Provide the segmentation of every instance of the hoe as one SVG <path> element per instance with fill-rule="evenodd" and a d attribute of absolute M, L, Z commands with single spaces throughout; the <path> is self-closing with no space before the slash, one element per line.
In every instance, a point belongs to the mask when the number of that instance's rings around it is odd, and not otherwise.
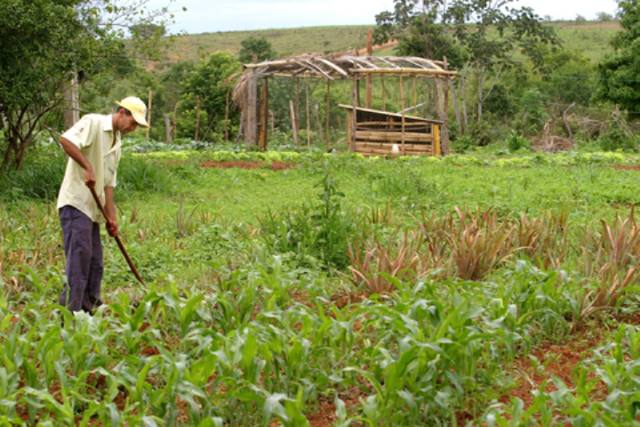
<path fill-rule="evenodd" d="M 113 236 L 121 252 L 125 258 L 129 266 L 131 271 L 139 282 L 144 285 L 144 282 L 141 276 L 137 270 L 133 262 L 127 252 L 118 234 Z M 102 214 L 106 222 L 107 216 L 104 207 L 101 203 L 97 194 L 92 186 L 89 186 L 92 195 Z"/>

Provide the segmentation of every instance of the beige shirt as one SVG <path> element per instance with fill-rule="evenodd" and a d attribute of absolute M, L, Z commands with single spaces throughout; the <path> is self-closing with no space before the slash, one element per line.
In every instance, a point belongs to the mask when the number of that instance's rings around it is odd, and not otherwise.
<path fill-rule="evenodd" d="M 117 168 L 121 155 L 121 134 L 116 131 L 115 144 L 112 123 L 112 115 L 89 114 L 84 116 L 71 128 L 61 136 L 78 147 L 93 167 L 95 176 L 95 189 L 103 205 L 105 201 L 104 187 L 116 187 Z M 57 208 L 70 205 L 84 213 L 95 222 L 104 222 L 101 213 L 84 181 L 84 168 L 69 157 L 65 174 L 58 197 Z"/>

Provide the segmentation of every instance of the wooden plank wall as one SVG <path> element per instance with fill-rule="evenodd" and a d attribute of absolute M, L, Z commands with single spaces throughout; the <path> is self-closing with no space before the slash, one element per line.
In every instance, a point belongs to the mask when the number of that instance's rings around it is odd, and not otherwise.
<path fill-rule="evenodd" d="M 402 120 L 392 117 L 382 118 L 366 112 L 349 110 L 347 114 L 347 140 L 351 142 L 351 150 L 366 155 L 441 155 L 440 138 L 440 125 L 427 123 L 413 119 Z M 398 146 L 398 153 L 393 152 L 394 143 Z M 354 125 L 354 116 L 358 118 Z"/>

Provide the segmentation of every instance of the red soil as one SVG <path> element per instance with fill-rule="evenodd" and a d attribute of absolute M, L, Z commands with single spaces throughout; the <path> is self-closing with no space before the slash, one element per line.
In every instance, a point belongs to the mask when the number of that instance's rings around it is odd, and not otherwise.
<path fill-rule="evenodd" d="M 613 166 L 613 167 L 618 170 L 623 170 L 640 171 L 640 165 L 629 165 L 617 164 Z"/>
<path fill-rule="evenodd" d="M 578 365 L 584 360 L 591 356 L 591 351 L 597 347 L 602 337 L 598 334 L 589 336 L 586 331 L 580 331 L 575 336 L 565 343 L 561 344 L 544 343 L 530 353 L 537 359 L 540 366 L 533 366 L 529 357 L 522 357 L 516 360 L 514 365 L 518 378 L 516 387 L 500 398 L 500 402 L 507 403 L 514 397 L 520 398 L 524 402 L 525 408 L 529 407 L 534 400 L 533 391 L 537 389 L 546 392 L 552 392 L 557 390 L 552 381 L 553 378 L 559 378 L 570 388 L 575 387 L 573 374 Z M 600 380 L 592 392 L 592 398 L 597 399 L 603 399 L 607 393 L 607 386 Z M 594 375 L 590 374 L 588 379 L 594 379 Z"/>
<path fill-rule="evenodd" d="M 237 161 L 207 161 L 203 162 L 200 166 L 204 168 L 220 168 L 224 169 L 229 168 L 252 169 L 263 168 L 268 167 L 273 170 L 278 171 L 295 167 L 293 164 L 279 161 L 274 161 L 269 165 L 263 162 L 257 161 L 243 161 L 239 160 Z"/>

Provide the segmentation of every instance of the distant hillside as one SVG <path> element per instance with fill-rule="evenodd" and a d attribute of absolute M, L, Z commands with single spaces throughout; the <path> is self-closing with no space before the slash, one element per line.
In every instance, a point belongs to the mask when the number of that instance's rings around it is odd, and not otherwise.
<path fill-rule="evenodd" d="M 366 37 L 369 26 L 329 26 L 325 27 L 308 27 L 302 28 L 208 33 L 177 36 L 173 45 L 167 55 L 168 62 L 174 62 L 184 60 L 194 61 L 214 51 L 225 51 L 236 55 L 240 49 L 242 40 L 252 36 L 261 36 L 266 38 L 281 57 L 304 53 L 325 53 L 363 48 L 366 44 Z M 620 28 L 617 22 L 556 22 L 552 23 L 566 48 L 582 52 L 587 57 L 596 62 L 601 59 L 609 49 L 609 41 Z"/>
<path fill-rule="evenodd" d="M 243 40 L 251 36 L 258 36 L 265 37 L 272 45 L 279 56 L 289 56 L 304 53 L 324 53 L 349 50 L 366 45 L 366 38 L 369 26 L 331 26 L 329 27 L 310 27 L 287 29 L 276 29 L 253 31 L 222 32 L 177 36 L 168 56 L 171 62 L 181 60 L 196 60 L 201 56 L 216 51 L 224 51 L 236 55 L 239 51 Z"/>

